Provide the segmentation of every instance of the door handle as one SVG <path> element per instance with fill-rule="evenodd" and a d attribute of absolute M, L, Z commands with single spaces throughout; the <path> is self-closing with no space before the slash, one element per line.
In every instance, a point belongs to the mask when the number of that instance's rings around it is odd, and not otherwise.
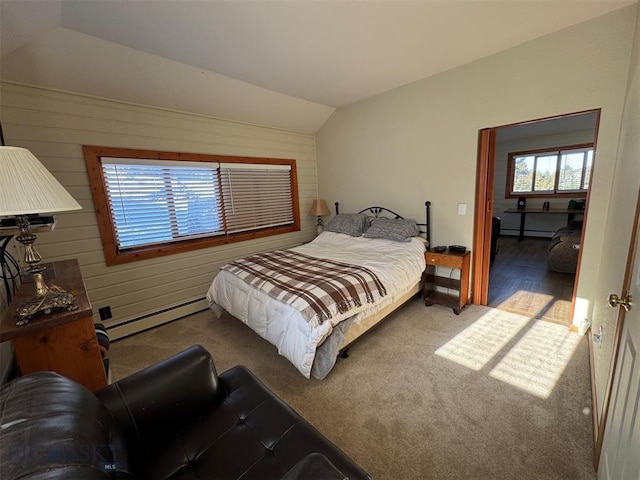
<path fill-rule="evenodd" d="M 631 294 L 627 293 L 625 297 L 624 295 L 622 298 L 615 294 L 610 294 L 608 301 L 608 305 L 614 308 L 619 306 L 624 307 L 625 311 L 629 311 L 633 305 L 633 299 Z"/>

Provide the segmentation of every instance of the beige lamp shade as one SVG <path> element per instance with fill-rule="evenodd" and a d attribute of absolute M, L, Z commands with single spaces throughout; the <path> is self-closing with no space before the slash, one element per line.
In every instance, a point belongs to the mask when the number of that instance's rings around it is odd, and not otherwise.
<path fill-rule="evenodd" d="M 0 216 L 9 216 L 52 213 L 65 211 L 78 210 L 82 208 L 65 189 L 31 152 L 24 148 L 0 146 Z"/>
<path fill-rule="evenodd" d="M 330 215 L 330 212 L 324 199 L 317 199 L 312 201 L 312 205 L 308 213 L 309 215 L 320 216 Z"/>

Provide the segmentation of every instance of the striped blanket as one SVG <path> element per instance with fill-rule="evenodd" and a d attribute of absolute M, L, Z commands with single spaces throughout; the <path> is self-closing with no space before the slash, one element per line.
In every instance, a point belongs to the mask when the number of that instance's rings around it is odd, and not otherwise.
<path fill-rule="evenodd" d="M 373 303 L 387 294 L 385 287 L 373 271 L 365 267 L 313 257 L 289 250 L 280 250 L 255 255 L 234 261 L 221 268 L 235 275 L 251 286 L 261 290 L 273 298 L 288 304 L 299 311 L 308 323 L 320 324 L 338 314 L 346 313 L 363 305 Z"/>

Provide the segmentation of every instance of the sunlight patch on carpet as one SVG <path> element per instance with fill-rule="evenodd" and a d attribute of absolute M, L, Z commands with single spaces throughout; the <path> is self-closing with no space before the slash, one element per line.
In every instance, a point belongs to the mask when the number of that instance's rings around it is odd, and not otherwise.
<path fill-rule="evenodd" d="M 513 339 L 524 326 L 531 321 L 528 317 L 492 309 L 486 313 L 471 325 L 437 350 L 434 354 L 476 371 L 482 369 L 509 341 Z"/>
<path fill-rule="evenodd" d="M 570 317 L 571 307 L 571 301 L 559 299 L 552 295 L 539 293 L 535 291 L 519 290 L 498 305 L 497 308 L 511 312 L 521 314 L 533 318 L 541 318 L 561 322 L 567 322 Z"/>
<path fill-rule="evenodd" d="M 566 367 L 578 345 L 582 337 L 572 332 L 565 326 L 537 320 L 520 340 L 515 344 L 490 373 L 491 377 L 509 384 L 543 399 L 548 398 Z"/>

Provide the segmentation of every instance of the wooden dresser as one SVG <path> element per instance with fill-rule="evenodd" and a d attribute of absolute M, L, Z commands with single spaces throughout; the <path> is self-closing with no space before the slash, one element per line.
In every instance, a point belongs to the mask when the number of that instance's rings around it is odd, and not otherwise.
<path fill-rule="evenodd" d="M 49 272 L 53 272 L 54 276 L 46 281 L 49 286 L 56 285 L 74 296 L 77 309 L 73 311 L 58 309 L 49 314 L 40 313 L 33 316 L 27 325 L 16 326 L 15 309 L 34 296 L 34 287 L 33 283 L 24 283 L 19 289 L 0 325 L 0 342 L 13 341 L 16 358 L 22 374 L 48 370 L 57 372 L 82 384 L 93 392 L 107 385 L 107 379 L 99 348 L 94 325 L 92 308 L 86 293 L 85 286 L 77 260 L 67 260 L 45 264 Z"/>

